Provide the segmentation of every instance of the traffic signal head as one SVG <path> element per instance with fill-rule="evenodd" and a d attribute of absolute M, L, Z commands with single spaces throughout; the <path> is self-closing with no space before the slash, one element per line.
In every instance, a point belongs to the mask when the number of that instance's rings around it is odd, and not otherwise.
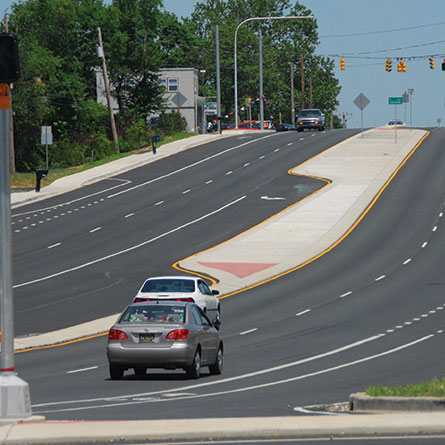
<path fill-rule="evenodd" d="M 18 41 L 15 35 L 7 33 L 0 33 L 0 83 L 9 83 L 17 81 L 20 75 L 18 48 Z"/>
<path fill-rule="evenodd" d="M 445 71 L 445 58 L 442 64 L 442 70 Z"/>
<path fill-rule="evenodd" d="M 398 72 L 402 72 L 402 65 L 400 61 L 397 66 L 397 70 Z"/>
<path fill-rule="evenodd" d="M 402 72 L 406 72 L 406 64 L 402 58 L 401 60 L 402 68 Z"/>
<path fill-rule="evenodd" d="M 343 72 L 345 69 L 345 60 L 343 56 L 341 59 L 341 65 L 340 63 L 341 69 Z"/>
<path fill-rule="evenodd" d="M 430 62 L 430 68 L 433 69 L 434 69 L 434 57 L 431 56 L 429 60 Z"/>
<path fill-rule="evenodd" d="M 391 65 L 392 64 L 391 59 L 387 58 L 386 60 L 386 64 L 385 69 L 388 73 L 389 72 L 392 70 Z"/>

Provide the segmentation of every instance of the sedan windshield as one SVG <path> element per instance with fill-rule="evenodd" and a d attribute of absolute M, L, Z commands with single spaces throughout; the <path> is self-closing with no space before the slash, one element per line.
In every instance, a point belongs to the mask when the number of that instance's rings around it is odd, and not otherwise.
<path fill-rule="evenodd" d="M 163 305 L 151 305 L 143 306 L 137 305 L 139 306 L 130 306 L 124 313 L 118 323 L 185 323 L 185 306 Z"/>
<path fill-rule="evenodd" d="M 183 279 L 159 279 L 147 280 L 140 292 L 176 292 L 180 293 L 189 292 L 195 292 L 195 284 L 193 280 Z"/>
<path fill-rule="evenodd" d="M 316 110 L 303 110 L 299 113 L 299 117 L 319 117 L 320 115 L 320 113 Z"/>

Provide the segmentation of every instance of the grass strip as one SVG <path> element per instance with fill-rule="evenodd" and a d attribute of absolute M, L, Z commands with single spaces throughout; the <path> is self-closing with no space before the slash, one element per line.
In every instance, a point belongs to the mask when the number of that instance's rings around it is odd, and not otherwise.
<path fill-rule="evenodd" d="M 77 166 L 65 168 L 50 168 L 48 177 L 42 179 L 42 187 L 47 185 L 60 178 L 87 170 L 131 155 L 148 151 L 152 151 L 152 147 L 148 146 L 131 152 L 117 153 L 106 157 L 102 159 L 90 162 Z M 31 188 L 35 187 L 36 181 L 36 176 L 35 172 L 27 172 L 25 173 L 15 173 L 11 174 L 11 188 Z M 161 140 L 157 145 L 157 148 L 165 144 L 197 135 L 195 133 L 181 132 L 170 136 L 162 135 Z"/>
<path fill-rule="evenodd" d="M 434 378 L 432 381 L 422 382 L 416 384 L 412 384 L 388 387 L 386 386 L 372 386 L 367 389 L 366 394 L 370 396 L 379 397 L 377 396 L 410 397 L 445 397 L 445 378 L 440 379 Z"/>

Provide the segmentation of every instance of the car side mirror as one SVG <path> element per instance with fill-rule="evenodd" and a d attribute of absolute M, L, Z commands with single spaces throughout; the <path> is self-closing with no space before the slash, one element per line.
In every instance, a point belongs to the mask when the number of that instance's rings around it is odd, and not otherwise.
<path fill-rule="evenodd" d="M 221 293 L 217 290 L 212 290 L 211 293 L 213 295 L 218 295 Z"/>
<path fill-rule="evenodd" d="M 219 330 L 221 325 L 221 319 L 219 318 L 217 318 L 212 321 L 212 323 L 213 327 L 217 330 Z"/>

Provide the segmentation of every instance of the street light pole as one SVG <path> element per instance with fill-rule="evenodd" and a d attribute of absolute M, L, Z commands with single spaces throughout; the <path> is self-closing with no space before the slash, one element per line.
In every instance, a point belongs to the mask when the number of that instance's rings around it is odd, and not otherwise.
<path fill-rule="evenodd" d="M 235 129 L 238 129 L 238 97 L 237 74 L 237 34 L 239 29 L 242 25 L 251 21 L 279 20 L 294 19 L 313 19 L 315 16 L 281 16 L 277 17 L 252 17 L 245 20 L 238 24 L 235 31 L 234 40 L 234 88 L 235 124 Z"/>
<path fill-rule="evenodd" d="M 293 126 L 295 125 L 295 113 L 294 94 L 294 64 L 293 62 L 289 62 L 290 68 L 290 78 L 291 86 L 290 84 L 291 94 L 291 121 L 290 121 Z"/>
<path fill-rule="evenodd" d="M 12 238 L 11 233 L 10 210 L 9 131 L 9 123 L 11 108 L 9 94 L 9 85 L 0 83 L 0 308 L 1 312 L 0 321 L 1 332 L 0 383 L 0 418 L 24 418 L 32 416 L 28 384 L 17 376 L 15 371 L 14 354 L 14 322 L 12 280 Z"/>

